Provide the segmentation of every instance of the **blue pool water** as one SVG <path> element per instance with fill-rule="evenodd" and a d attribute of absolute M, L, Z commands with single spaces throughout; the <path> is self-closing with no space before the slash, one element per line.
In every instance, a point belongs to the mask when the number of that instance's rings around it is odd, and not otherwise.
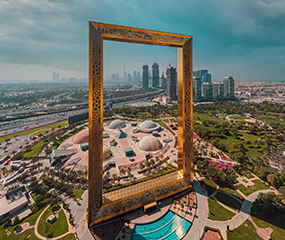
<path fill-rule="evenodd" d="M 132 238 L 132 240 L 156 240 L 160 239 L 171 240 L 177 240 L 181 239 L 188 230 L 190 228 L 191 224 L 190 222 L 173 213 L 172 211 L 168 211 L 166 215 L 154 222 L 146 224 L 140 224 L 135 226 L 134 232 Z"/>

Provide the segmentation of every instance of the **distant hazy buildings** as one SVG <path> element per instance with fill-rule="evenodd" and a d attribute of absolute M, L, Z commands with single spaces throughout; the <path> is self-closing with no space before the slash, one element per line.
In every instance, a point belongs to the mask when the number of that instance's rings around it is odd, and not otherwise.
<path fill-rule="evenodd" d="M 53 72 L 53 81 L 58 82 L 60 81 L 60 77 L 59 73 Z"/>
<path fill-rule="evenodd" d="M 176 68 L 171 67 L 169 68 L 168 68 L 166 72 L 167 78 L 167 97 L 168 95 L 171 99 L 172 100 L 177 100 L 177 75 Z"/>
<path fill-rule="evenodd" d="M 152 68 L 152 85 L 154 88 L 158 88 L 159 86 L 159 67 L 158 63 L 153 63 Z"/>
<path fill-rule="evenodd" d="M 222 83 L 218 82 L 212 83 L 212 77 L 210 73 L 208 73 L 208 70 L 198 70 L 193 72 L 193 102 L 210 101 L 232 100 L 235 100 L 235 84 L 234 80 L 232 76 L 225 76 Z"/>
<path fill-rule="evenodd" d="M 142 70 L 143 68 L 143 78 L 142 76 L 143 80 L 143 88 L 146 89 L 149 87 L 149 76 L 148 65 L 143 65 Z"/>

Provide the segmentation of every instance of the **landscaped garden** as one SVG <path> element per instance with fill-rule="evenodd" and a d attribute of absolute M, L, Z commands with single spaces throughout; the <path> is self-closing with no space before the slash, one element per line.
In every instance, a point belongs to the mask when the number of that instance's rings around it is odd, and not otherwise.
<path fill-rule="evenodd" d="M 240 184 L 236 186 L 241 192 L 247 196 L 254 192 L 259 191 L 257 190 L 269 189 L 269 186 L 267 186 L 259 180 L 255 180 L 253 181 L 254 185 L 253 186 L 245 187 L 244 185 Z"/>
<path fill-rule="evenodd" d="M 224 193 L 220 192 L 218 192 L 215 196 L 220 202 L 234 210 L 240 210 L 242 205 L 242 203 L 236 199 Z"/>
<path fill-rule="evenodd" d="M 68 225 L 67 220 L 63 211 L 64 210 L 60 210 L 59 215 L 59 216 L 54 223 L 47 223 L 46 220 L 52 213 L 53 215 L 53 210 L 52 212 L 53 207 L 49 206 L 49 208 L 44 212 L 39 221 L 38 230 L 39 234 L 45 237 L 49 237 L 49 238 L 53 237 L 57 237 L 62 235 L 68 231 Z"/>
<path fill-rule="evenodd" d="M 214 200 L 210 198 L 208 198 L 209 212 L 209 219 L 214 220 L 220 221 L 224 221 L 228 220 L 234 216 L 236 214 L 226 209 Z"/>
<path fill-rule="evenodd" d="M 243 223 L 237 228 L 233 230 L 227 231 L 227 238 L 231 240 L 262 240 L 257 233 L 255 228 L 253 224 L 248 220 L 247 220 Z"/>

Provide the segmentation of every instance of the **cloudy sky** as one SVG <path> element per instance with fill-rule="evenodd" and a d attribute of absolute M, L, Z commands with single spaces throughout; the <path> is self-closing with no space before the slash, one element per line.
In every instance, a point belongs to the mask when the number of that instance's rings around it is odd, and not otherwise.
<path fill-rule="evenodd" d="M 285 0 L 155 0 L 21 0 L 0 0 L 0 81 L 51 80 L 53 71 L 59 72 L 61 77 L 87 77 L 88 65 L 88 21 L 95 21 L 184 34 L 192 35 L 194 40 L 194 69 L 206 68 L 212 73 L 214 80 L 220 80 L 225 75 L 232 75 L 237 80 L 285 80 Z M 104 58 L 105 64 L 104 75 L 114 72 L 123 73 L 123 64 L 126 63 L 126 71 L 140 70 L 142 63 L 152 64 L 153 61 L 159 61 L 162 70 L 170 63 L 175 64 L 176 52 L 175 48 L 168 48 L 139 45 L 118 44 L 114 42 L 104 42 L 105 52 Z"/>

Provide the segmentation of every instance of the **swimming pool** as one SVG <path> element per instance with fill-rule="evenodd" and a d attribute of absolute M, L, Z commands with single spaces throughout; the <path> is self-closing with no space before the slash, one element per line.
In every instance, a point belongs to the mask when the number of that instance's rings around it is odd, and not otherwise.
<path fill-rule="evenodd" d="M 173 213 L 172 211 L 168 211 L 163 217 L 154 222 L 146 224 L 137 224 L 135 227 L 134 232 L 132 238 L 132 240 L 147 240 L 145 239 L 154 240 L 162 239 L 169 240 L 178 240 L 182 238 L 188 230 L 190 228 L 191 224 L 190 222 Z"/>

